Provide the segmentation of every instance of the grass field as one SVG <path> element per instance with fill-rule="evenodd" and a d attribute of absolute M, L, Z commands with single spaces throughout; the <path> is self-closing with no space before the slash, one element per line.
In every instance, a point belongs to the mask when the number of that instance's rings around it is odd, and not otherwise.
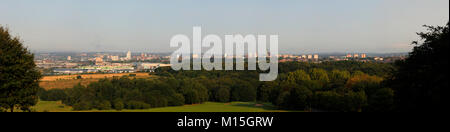
<path fill-rule="evenodd" d="M 112 110 L 104 110 L 78 111 L 81 112 L 290 112 L 288 111 L 277 110 L 274 106 L 270 104 L 257 104 L 249 102 L 239 102 L 227 103 L 205 102 L 207 103 L 193 105 L 189 105 L 174 107 L 169 107 L 157 108 L 138 110 L 124 110 L 120 111 Z M 40 101 L 37 105 L 32 108 L 38 112 L 79 112 L 77 111 L 72 111 L 71 107 L 63 105 L 60 101 Z"/>
<path fill-rule="evenodd" d="M 70 75 L 52 76 L 45 76 L 41 79 L 39 84 L 41 88 L 48 89 L 60 89 L 71 88 L 75 85 L 79 84 L 86 86 L 91 83 L 99 80 L 105 78 L 109 78 L 127 76 L 130 74 L 136 74 L 136 78 L 148 78 L 153 77 L 146 73 L 119 73 L 117 74 L 86 74 L 80 75 L 83 79 L 77 79 L 75 78 L 79 75 Z"/>

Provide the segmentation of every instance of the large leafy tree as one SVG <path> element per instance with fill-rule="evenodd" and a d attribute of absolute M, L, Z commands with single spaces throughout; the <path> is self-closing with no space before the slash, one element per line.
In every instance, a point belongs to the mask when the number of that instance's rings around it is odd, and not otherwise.
<path fill-rule="evenodd" d="M 393 79 L 393 83 L 396 91 L 396 100 L 397 105 L 401 111 L 432 111 L 441 110 L 442 105 L 441 100 L 441 90 L 444 88 L 448 88 L 448 71 L 449 67 L 448 65 L 449 39 L 449 23 L 445 26 L 439 26 L 435 27 L 431 26 L 424 26 L 428 28 L 428 32 L 418 33 L 418 35 L 422 38 L 422 42 L 414 42 L 415 46 L 407 59 L 398 63 L 399 69 Z"/>
<path fill-rule="evenodd" d="M 27 48 L 25 48 L 20 40 L 16 37 L 12 37 L 9 33 L 8 29 L 0 27 L 0 109 L 8 110 L 13 113 L 15 109 L 19 109 L 23 111 L 31 111 L 30 107 L 35 105 L 38 100 L 37 94 L 39 89 L 38 82 L 41 77 L 40 72 L 35 68 L 36 66 L 33 60 L 34 55 L 29 52 Z"/>

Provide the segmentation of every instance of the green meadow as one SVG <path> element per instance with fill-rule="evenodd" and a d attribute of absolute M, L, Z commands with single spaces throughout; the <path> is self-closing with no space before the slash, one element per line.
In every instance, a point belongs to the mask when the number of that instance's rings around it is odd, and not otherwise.
<path fill-rule="evenodd" d="M 288 112 L 290 111 L 278 110 L 273 105 L 269 104 L 259 104 L 251 102 L 240 102 L 224 103 L 210 102 L 206 102 L 202 104 L 187 105 L 183 106 L 171 107 L 156 108 L 137 110 L 131 110 L 125 109 L 121 111 L 113 110 L 101 110 L 79 111 L 73 111 L 71 107 L 63 104 L 59 101 L 40 101 L 37 105 L 32 108 L 37 112 Z"/>

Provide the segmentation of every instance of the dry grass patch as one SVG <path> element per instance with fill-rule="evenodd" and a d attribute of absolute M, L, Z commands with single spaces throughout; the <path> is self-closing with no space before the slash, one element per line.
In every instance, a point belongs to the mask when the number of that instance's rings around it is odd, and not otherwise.
<path fill-rule="evenodd" d="M 86 86 L 93 82 L 96 82 L 101 79 L 117 77 L 128 76 L 131 74 L 136 74 L 135 78 L 148 78 L 153 77 L 147 73 L 118 73 L 116 74 L 92 74 L 74 75 L 70 75 L 50 76 L 44 76 L 41 80 L 39 84 L 40 86 L 41 87 L 48 90 L 49 89 L 62 89 L 71 88 L 75 85 L 80 84 L 84 86 Z M 77 75 L 82 77 L 82 79 L 77 79 Z"/>

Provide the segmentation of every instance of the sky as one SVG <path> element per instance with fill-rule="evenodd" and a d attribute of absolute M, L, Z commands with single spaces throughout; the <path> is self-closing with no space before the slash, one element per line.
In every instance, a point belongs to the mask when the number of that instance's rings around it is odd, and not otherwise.
<path fill-rule="evenodd" d="M 26 46 L 34 52 L 55 52 L 59 51 L 82 52 L 95 52 L 99 51 L 114 52 L 124 52 L 130 50 L 134 52 L 170 52 L 177 49 L 170 48 L 169 43 L 172 36 L 179 34 L 185 34 L 192 38 L 192 27 L 201 25 L 203 35 L 216 34 L 223 37 L 230 34 L 279 35 L 279 53 L 311 53 L 334 52 L 380 53 L 407 52 L 411 50 L 411 42 L 419 39 L 415 32 L 426 31 L 421 25 L 445 25 L 449 20 L 449 0 L 0 0 L 0 25 L 8 27 L 14 36 L 19 36 Z"/>

